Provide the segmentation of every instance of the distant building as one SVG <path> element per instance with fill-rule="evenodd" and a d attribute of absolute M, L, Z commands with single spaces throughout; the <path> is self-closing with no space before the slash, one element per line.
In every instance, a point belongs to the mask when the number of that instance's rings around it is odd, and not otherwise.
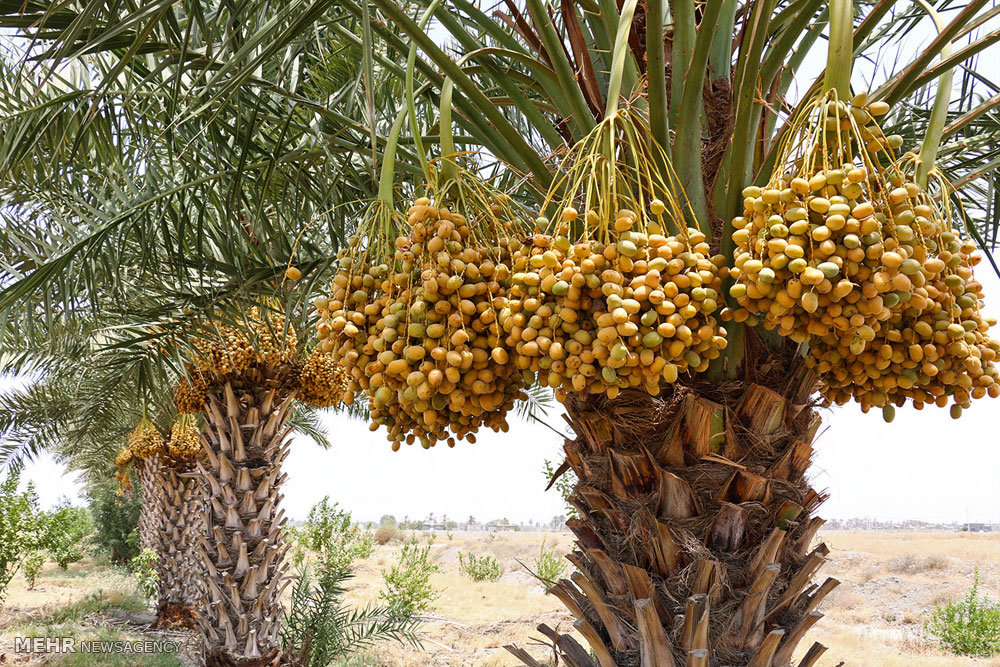
<path fill-rule="evenodd" d="M 487 529 L 494 532 L 509 532 L 518 531 L 519 527 L 509 522 L 497 521 L 499 522 L 491 522 L 487 525 Z"/>
<path fill-rule="evenodd" d="M 965 526 L 969 532 L 1000 532 L 1000 524 L 982 523 L 966 523 Z"/>

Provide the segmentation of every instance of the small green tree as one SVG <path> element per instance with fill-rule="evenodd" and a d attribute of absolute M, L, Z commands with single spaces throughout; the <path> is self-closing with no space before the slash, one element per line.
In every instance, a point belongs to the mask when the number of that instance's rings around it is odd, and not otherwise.
<path fill-rule="evenodd" d="M 534 574 L 548 585 L 554 584 L 564 572 L 566 568 L 566 562 L 556 551 L 555 547 L 547 548 L 544 539 L 540 548 L 539 556 L 535 559 L 535 570 Z"/>
<path fill-rule="evenodd" d="M 958 601 L 950 600 L 947 604 L 937 606 L 925 627 L 926 631 L 937 639 L 948 650 L 958 655 L 978 657 L 989 657 L 1000 652 L 1000 604 L 993 602 L 986 595 L 981 596 L 978 591 L 980 576 L 976 567 L 972 587 L 964 598 Z"/>
<path fill-rule="evenodd" d="M 29 590 L 34 589 L 38 577 L 44 565 L 45 560 L 44 553 L 40 550 L 36 550 L 25 556 L 22 562 L 22 571 L 27 582 Z"/>
<path fill-rule="evenodd" d="M 84 556 L 83 546 L 86 540 L 94 531 L 94 524 L 89 511 L 86 507 L 73 507 L 67 498 L 63 498 L 52 512 L 47 513 L 47 532 L 46 537 L 47 549 L 51 558 L 63 569 L 67 569 L 69 564 L 81 560 Z"/>
<path fill-rule="evenodd" d="M 94 526 L 92 540 L 101 552 L 105 553 L 113 564 L 126 565 L 139 554 L 139 543 L 137 527 L 142 502 L 136 493 L 131 496 L 119 496 L 115 491 L 115 483 L 105 482 L 94 486 L 88 493 L 89 505 Z"/>
<path fill-rule="evenodd" d="M 45 546 L 45 518 L 38 506 L 38 497 L 33 485 L 29 483 L 25 491 L 19 493 L 20 469 L 15 468 L 9 472 L 7 478 L 0 483 L 0 604 L 4 599 L 9 582 L 23 565 L 25 559 L 31 554 Z"/>
<path fill-rule="evenodd" d="M 375 535 L 353 524 L 351 512 L 340 509 L 337 503 L 329 504 L 329 497 L 325 497 L 310 509 L 306 522 L 295 531 L 296 539 L 303 547 L 316 552 L 325 569 L 348 572 L 355 560 L 369 557 L 375 551 Z"/>
<path fill-rule="evenodd" d="M 130 568 L 136 578 L 139 590 L 144 594 L 147 599 L 151 599 L 157 595 L 159 578 L 156 567 L 159 557 L 155 551 L 151 549 L 143 549 L 129 563 Z"/>
<path fill-rule="evenodd" d="M 430 545 L 422 546 L 414 539 L 403 545 L 399 561 L 388 571 L 382 570 L 386 588 L 378 595 L 385 600 L 390 611 L 396 618 L 409 619 L 430 608 L 432 602 L 437 596 L 430 582 L 430 575 L 438 570 L 438 566 L 430 561 Z"/>
<path fill-rule="evenodd" d="M 460 572 L 478 582 L 499 580 L 502 574 L 499 563 L 495 557 L 489 554 L 485 554 L 478 557 L 475 554 L 459 552 Z"/>

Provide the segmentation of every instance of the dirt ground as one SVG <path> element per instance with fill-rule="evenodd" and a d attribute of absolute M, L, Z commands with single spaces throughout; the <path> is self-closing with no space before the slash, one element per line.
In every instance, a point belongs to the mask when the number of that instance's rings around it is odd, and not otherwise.
<path fill-rule="evenodd" d="M 820 608 L 825 616 L 808 638 L 831 647 L 818 664 L 829 667 L 839 664 L 879 667 L 943 667 L 974 664 L 1000 666 L 1000 657 L 978 661 L 946 655 L 924 635 L 923 625 L 936 605 L 967 593 L 978 567 L 981 592 L 1000 600 L 1000 535 L 945 532 L 828 531 L 819 536 L 830 546 L 830 561 L 820 573 L 842 582 Z M 511 666 L 519 664 L 502 647 L 510 643 L 521 646 L 546 663 L 546 650 L 533 643 L 539 622 L 567 630 L 572 621 L 557 600 L 547 595 L 525 567 L 533 569 L 543 540 L 564 554 L 573 542 L 570 533 L 435 533 L 431 556 L 440 569 L 430 579 L 438 595 L 422 626 L 422 649 L 382 643 L 343 664 L 353 666 Z M 0 651 L 8 653 L 7 662 L 27 664 L 25 657 L 11 654 L 14 635 L 63 633 L 90 638 L 132 639 L 153 636 L 182 642 L 184 635 L 150 634 L 143 625 L 149 618 L 130 580 L 118 571 L 86 561 L 64 572 L 49 564 L 32 591 L 21 577 L 15 578 L 0 616 Z M 400 544 L 380 546 L 373 556 L 358 563 L 347 601 L 360 604 L 377 601 L 383 574 L 397 559 Z M 458 570 L 460 553 L 493 554 L 504 572 L 498 581 L 475 583 Z M 55 659 L 48 664 L 190 665 L 190 653 L 177 656 L 152 656 L 116 662 Z M 426 543 L 432 536 L 418 533 L 417 538 Z"/>

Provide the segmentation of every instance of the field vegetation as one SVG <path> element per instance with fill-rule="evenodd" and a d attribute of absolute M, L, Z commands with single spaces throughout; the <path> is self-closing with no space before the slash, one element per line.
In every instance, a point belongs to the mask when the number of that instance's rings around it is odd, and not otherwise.
<path fill-rule="evenodd" d="M 404 549 L 427 550 L 429 564 L 437 568 L 425 580 L 435 595 L 428 607 L 417 613 L 416 639 L 419 645 L 385 639 L 335 661 L 335 665 L 395 666 L 518 665 L 502 647 L 512 642 L 526 648 L 546 665 L 552 655 L 532 642 L 538 622 L 568 628 L 572 619 L 556 598 L 548 595 L 532 573 L 543 550 L 561 557 L 572 546 L 570 533 L 517 532 L 513 533 L 461 532 L 435 535 L 431 543 L 429 531 L 400 531 L 398 538 L 379 546 L 353 564 L 353 576 L 344 582 L 343 605 L 347 610 L 379 605 L 385 586 L 384 571 L 398 565 Z M 843 582 L 830 596 L 823 623 L 816 627 L 817 640 L 833 647 L 817 664 L 830 667 L 843 660 L 850 665 L 889 667 L 947 667 L 963 665 L 1000 665 L 1000 658 L 954 655 L 925 628 L 939 608 L 966 598 L 978 572 L 978 595 L 1000 600 L 1000 535 L 944 532 L 826 531 L 819 536 L 831 547 L 829 574 Z M 186 648 L 181 654 L 151 657 L 145 665 L 192 665 L 197 656 L 191 634 L 155 631 L 146 627 L 153 617 L 131 574 L 90 557 L 62 569 L 52 561 L 46 563 L 32 590 L 20 573 L 11 583 L 7 604 L 0 613 L 0 648 L 15 665 L 29 662 L 11 654 L 14 635 L 69 635 L 84 639 L 106 638 L 128 640 L 150 637 L 180 641 Z M 461 569 L 471 554 L 478 560 L 495 560 L 502 574 L 494 581 L 474 581 Z M 78 658 L 54 659 L 48 664 L 58 665 L 131 663 L 85 662 Z"/>

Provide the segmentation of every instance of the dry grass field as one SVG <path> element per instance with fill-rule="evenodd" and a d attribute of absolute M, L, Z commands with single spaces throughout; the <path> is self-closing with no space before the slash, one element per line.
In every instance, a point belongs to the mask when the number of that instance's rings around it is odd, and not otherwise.
<path fill-rule="evenodd" d="M 821 536 L 831 548 L 830 561 L 822 572 L 843 582 L 821 607 L 826 616 L 811 637 L 831 647 L 819 664 L 832 667 L 842 660 L 848 665 L 882 667 L 1000 665 L 1000 657 L 979 661 L 949 656 L 924 637 L 923 624 L 936 604 L 964 594 L 972 583 L 974 568 L 979 567 L 982 591 L 995 599 L 1000 598 L 1000 535 L 932 532 L 829 531 Z M 531 643 L 537 623 L 567 628 L 571 621 L 558 602 L 547 595 L 520 563 L 533 568 L 543 539 L 563 553 L 572 543 L 569 533 L 460 533 L 433 535 L 432 557 L 440 570 L 430 578 L 438 596 L 422 627 L 423 650 L 383 643 L 346 663 L 352 666 L 497 666 L 518 664 L 501 647 L 514 642 L 544 659 L 545 649 Z M 82 638 L 138 639 L 145 632 L 141 624 L 148 618 L 130 580 L 116 571 L 87 561 L 63 572 L 49 564 L 32 592 L 20 577 L 14 581 L 0 617 L 0 651 L 7 652 L 6 662 L 26 665 L 27 659 L 9 654 L 16 634 L 72 635 Z M 395 563 L 400 546 L 390 543 L 359 564 L 350 587 L 349 602 L 362 604 L 377 599 L 382 583 L 381 571 Z M 459 552 L 494 555 L 504 571 L 499 582 L 475 583 L 459 572 Z M 88 662 L 80 656 L 49 660 L 49 664 L 177 665 L 186 663 L 173 655 Z M 426 543 L 428 534 L 416 534 Z"/>

